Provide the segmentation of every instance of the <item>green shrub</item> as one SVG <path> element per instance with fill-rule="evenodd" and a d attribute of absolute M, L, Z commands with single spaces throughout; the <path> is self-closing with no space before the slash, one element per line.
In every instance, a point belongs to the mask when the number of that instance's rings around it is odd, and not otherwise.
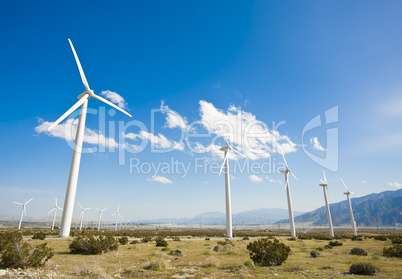
<path fill-rule="evenodd" d="M 363 241 L 363 236 L 354 236 L 350 239 L 353 241 Z"/>
<path fill-rule="evenodd" d="M 318 257 L 320 254 L 318 251 L 314 250 L 313 249 L 310 253 L 310 256 L 314 258 Z"/>
<path fill-rule="evenodd" d="M 183 256 L 183 254 L 181 250 L 175 249 L 177 250 L 171 250 L 169 253 L 169 255 L 176 256 Z"/>
<path fill-rule="evenodd" d="M 354 274 L 363 275 L 373 275 L 378 272 L 380 272 L 380 268 L 376 265 L 372 263 L 368 262 L 356 262 L 358 263 L 353 263 L 350 268 L 350 273 Z"/>
<path fill-rule="evenodd" d="M 155 241 L 156 241 L 156 247 L 166 247 L 168 246 L 168 242 L 162 237 L 158 237 Z"/>
<path fill-rule="evenodd" d="M 314 248 L 318 251 L 324 251 L 324 248 L 322 247 L 321 247 Z"/>
<path fill-rule="evenodd" d="M 394 244 L 393 246 L 388 248 L 386 247 L 384 247 L 383 251 L 383 255 L 387 257 L 395 257 L 402 258 L 402 245 L 398 244 Z"/>
<path fill-rule="evenodd" d="M 385 241 L 388 239 L 386 236 L 374 236 L 375 241 L 376 240 Z"/>
<path fill-rule="evenodd" d="M 247 248 L 250 252 L 250 258 L 257 264 L 264 266 L 280 265 L 287 259 L 289 254 L 291 250 L 290 247 L 282 243 L 275 239 L 273 242 L 267 239 L 262 239 L 252 242 L 247 245 Z"/>
<path fill-rule="evenodd" d="M 361 248 L 353 248 L 349 254 L 354 255 L 367 256 L 368 253 L 363 249 Z"/>
<path fill-rule="evenodd" d="M 177 236 L 173 236 L 172 239 L 174 241 L 181 241 L 181 239 Z"/>
<path fill-rule="evenodd" d="M 206 241 L 210 241 L 210 238 L 208 237 L 205 238 Z"/>
<path fill-rule="evenodd" d="M 138 240 L 134 240 L 129 243 L 131 244 L 138 244 L 140 242 Z"/>
<path fill-rule="evenodd" d="M 392 239 L 392 244 L 402 244 L 402 237 L 395 237 L 393 238 Z"/>
<path fill-rule="evenodd" d="M 2 238 L 3 246 L 2 244 L 1 268 L 14 268 L 12 269 L 20 268 L 24 269 L 27 268 L 34 267 L 34 268 L 43 266 L 50 258 L 54 255 L 51 248 L 48 248 L 46 243 L 35 247 L 33 247 L 27 243 L 22 241 L 22 238 L 20 234 L 11 233 Z"/>
<path fill-rule="evenodd" d="M 91 235 L 87 236 L 79 236 L 73 240 L 69 247 L 72 254 L 76 254 L 93 255 L 104 253 L 111 251 L 116 251 L 118 248 L 118 241 L 114 237 L 110 235 L 106 235 L 105 237 L 101 236 L 97 238 Z"/>
<path fill-rule="evenodd" d="M 128 242 L 128 237 L 126 236 L 122 236 L 122 237 L 118 239 L 119 243 L 122 245 L 126 245 Z"/>
<path fill-rule="evenodd" d="M 223 240 L 225 241 L 218 241 L 217 244 L 223 246 L 230 245 L 234 247 L 235 246 L 233 242 L 231 240 L 227 239 Z"/>
<path fill-rule="evenodd" d="M 170 248 L 166 247 L 164 247 L 160 250 L 166 252 L 170 251 Z"/>
<path fill-rule="evenodd" d="M 13 243 L 17 243 L 22 242 L 22 236 L 19 232 L 13 231 L 8 231 L 0 234 L 0 254 L 4 250 L 7 245 Z"/>
<path fill-rule="evenodd" d="M 33 235 L 32 239 L 37 239 L 44 240 L 46 238 L 46 234 L 43 232 L 35 232 Z"/>
<path fill-rule="evenodd" d="M 244 240 L 249 240 L 249 237 L 247 236 L 245 236 L 241 239 Z"/>
<path fill-rule="evenodd" d="M 333 249 L 333 246 L 329 245 L 325 245 L 324 248 L 327 249 Z"/>
<path fill-rule="evenodd" d="M 141 241 L 144 243 L 147 243 L 153 241 L 153 238 L 150 236 L 147 236 L 143 237 Z"/>
<path fill-rule="evenodd" d="M 341 246 L 344 244 L 342 242 L 338 241 L 334 240 L 336 241 L 331 241 L 327 244 L 334 247 L 337 246 Z"/>

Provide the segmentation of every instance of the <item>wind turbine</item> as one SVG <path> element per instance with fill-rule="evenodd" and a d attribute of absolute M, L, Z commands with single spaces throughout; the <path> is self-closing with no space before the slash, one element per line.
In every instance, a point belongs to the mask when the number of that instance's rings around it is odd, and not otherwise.
<path fill-rule="evenodd" d="M 57 211 L 58 209 L 63 210 L 62 208 L 58 207 L 57 202 L 57 198 L 55 198 L 55 207 L 50 211 L 47 213 L 49 214 L 54 211 L 53 223 L 52 224 L 51 230 L 54 230 L 55 221 L 56 219 Z"/>
<path fill-rule="evenodd" d="M 20 230 L 22 222 L 22 220 L 24 213 L 26 216 L 26 206 L 29 202 L 33 200 L 33 198 L 32 198 L 25 203 L 24 204 L 16 202 L 12 202 L 15 204 L 23 206 L 22 207 L 22 209 L 19 222 L 18 230 Z"/>
<path fill-rule="evenodd" d="M 287 195 L 288 209 L 290 225 L 291 237 L 295 238 L 296 236 L 296 231 L 294 221 L 293 211 L 291 197 L 289 182 L 288 177 L 289 173 L 297 180 L 296 176 L 292 173 L 287 164 L 285 157 L 283 153 L 281 153 L 286 167 L 287 168 L 283 170 L 280 172 L 285 174 L 285 184 Z"/>
<path fill-rule="evenodd" d="M 353 192 L 350 192 L 342 178 L 340 178 L 340 179 L 344 185 L 347 191 L 343 193 L 347 196 L 347 199 L 349 207 L 350 214 L 351 220 L 353 231 L 354 236 L 357 236 L 357 233 L 356 222 L 355 222 L 353 213 L 352 206 L 350 198 L 350 194 L 353 194 Z"/>
<path fill-rule="evenodd" d="M 224 160 L 222 166 L 220 170 L 219 175 L 222 173 L 223 168 L 225 168 L 225 186 L 226 208 L 226 234 L 227 238 L 231 238 L 233 237 L 232 230 L 232 221 L 231 206 L 230 185 L 230 175 L 229 170 L 228 155 L 229 151 L 232 151 L 246 158 L 246 156 L 245 156 L 231 147 L 225 137 L 224 138 L 226 145 L 227 146 L 222 148 L 219 150 L 224 152 Z"/>
<path fill-rule="evenodd" d="M 330 209 L 328 201 L 327 194 L 328 184 L 326 178 L 325 172 L 323 169 L 323 172 L 324 180 L 319 179 L 323 183 L 318 185 L 323 187 L 324 196 L 326 205 L 327 215 L 329 225 L 330 237 L 334 238 L 334 233 L 333 229 L 331 216 Z"/>
<path fill-rule="evenodd" d="M 100 210 L 95 207 L 95 208 L 99 213 L 98 228 L 98 232 L 100 229 L 101 219 L 103 211 L 104 211 L 108 208 L 105 208 L 101 210 Z"/>
<path fill-rule="evenodd" d="M 95 94 L 93 90 L 91 90 L 88 83 L 74 47 L 70 39 L 68 39 L 78 67 L 83 84 L 86 90 L 78 96 L 78 101 L 68 110 L 49 127 L 48 132 L 56 126 L 73 112 L 81 105 L 81 110 L 76 133 L 75 142 L 70 168 L 70 171 L 67 186 L 63 212 L 59 237 L 67 237 L 69 236 L 72 219 L 75 198 L 76 192 L 79 169 L 80 164 L 84 133 L 88 102 L 88 100 L 92 97 L 101 101 L 126 114 L 131 117 L 131 115 L 119 107 L 105 99 Z"/>
<path fill-rule="evenodd" d="M 79 230 L 81 231 L 83 222 L 84 211 L 87 210 L 92 209 L 90 208 L 83 208 L 78 202 L 78 206 L 79 205 L 81 209 L 80 220 L 80 226 Z"/>
<path fill-rule="evenodd" d="M 119 210 L 119 205 L 117 211 L 117 212 L 111 216 L 116 216 L 116 222 L 115 229 L 117 232 L 118 224 L 118 217 L 124 218 L 120 215 Z"/>

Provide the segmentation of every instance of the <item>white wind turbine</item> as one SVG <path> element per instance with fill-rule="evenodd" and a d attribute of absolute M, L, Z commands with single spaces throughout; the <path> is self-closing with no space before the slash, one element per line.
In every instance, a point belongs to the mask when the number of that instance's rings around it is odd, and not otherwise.
<path fill-rule="evenodd" d="M 350 198 L 350 194 L 353 194 L 353 192 L 350 192 L 342 178 L 340 178 L 340 179 L 344 185 L 347 191 L 343 193 L 347 196 L 347 199 L 349 207 L 350 214 L 351 220 L 353 231 L 354 236 L 357 236 L 357 233 L 356 222 L 355 222 L 353 213 L 352 206 Z"/>
<path fill-rule="evenodd" d="M 32 198 L 25 203 L 24 204 L 16 202 L 12 202 L 15 204 L 23 206 L 22 207 L 22 209 L 19 222 L 18 230 L 20 230 L 22 222 L 22 220 L 24 213 L 26 216 L 26 206 L 29 202 L 33 200 L 33 198 Z"/>
<path fill-rule="evenodd" d="M 231 238 L 233 237 L 232 230 L 232 222 L 231 205 L 230 184 L 230 175 L 229 170 L 228 155 L 229 151 L 232 151 L 246 158 L 246 156 L 245 156 L 231 147 L 225 137 L 224 138 L 226 145 L 227 146 L 222 148 L 219 150 L 224 152 L 224 160 L 222 166 L 220 170 L 219 175 L 222 173 L 223 168 L 225 168 L 225 186 L 226 208 L 226 230 L 227 238 Z"/>
<path fill-rule="evenodd" d="M 80 226 L 79 230 L 81 231 L 82 230 L 82 226 L 83 222 L 84 211 L 91 209 L 92 208 L 83 208 L 78 202 L 78 206 L 79 205 L 81 209 L 80 220 Z"/>
<path fill-rule="evenodd" d="M 290 225 L 291 237 L 296 237 L 296 231 L 294 221 L 293 211 L 291 197 L 289 182 L 289 181 L 288 177 L 289 173 L 297 180 L 296 176 L 292 173 L 287 164 L 285 157 L 283 153 L 281 153 L 286 167 L 287 168 L 283 170 L 280 172 L 285 174 L 285 184 L 287 195 L 288 209 Z"/>
<path fill-rule="evenodd" d="M 332 221 L 329 204 L 328 201 L 327 194 L 328 184 L 326 178 L 325 172 L 323 169 L 323 172 L 324 180 L 319 180 L 323 183 L 318 185 L 323 187 L 323 189 L 324 195 L 326 207 L 327 212 L 327 216 L 329 225 L 330 237 L 334 238 L 334 233 L 333 228 Z"/>
<path fill-rule="evenodd" d="M 54 211 L 53 223 L 52 224 L 51 230 L 54 230 L 54 227 L 56 219 L 57 211 L 58 209 L 63 210 L 62 208 L 58 207 L 57 202 L 57 198 L 55 198 L 55 204 L 54 208 L 50 211 L 47 213 L 49 214 Z"/>
<path fill-rule="evenodd" d="M 131 115 L 119 107 L 105 99 L 95 94 L 93 90 L 91 90 L 84 74 L 84 72 L 73 45 L 70 39 L 68 39 L 76 61 L 85 90 L 85 91 L 78 96 L 78 101 L 48 128 L 49 131 L 62 121 L 78 108 L 81 106 L 81 110 L 76 133 L 75 142 L 70 168 L 70 171 L 67 186 L 63 212 L 59 237 L 67 237 L 69 236 L 72 218 L 79 170 L 85 125 L 88 104 L 88 100 L 92 97 L 101 101 L 126 114 L 131 117 Z"/>
<path fill-rule="evenodd" d="M 95 208 L 99 213 L 98 228 L 98 232 L 100 229 L 101 223 L 101 219 L 103 211 L 104 211 L 108 208 L 105 208 L 101 210 L 100 210 L 95 207 Z"/>
<path fill-rule="evenodd" d="M 115 229 L 117 232 L 118 226 L 118 219 L 119 217 L 123 218 L 120 214 L 119 209 L 119 205 L 116 212 L 116 213 L 111 216 L 116 216 L 116 222 Z"/>

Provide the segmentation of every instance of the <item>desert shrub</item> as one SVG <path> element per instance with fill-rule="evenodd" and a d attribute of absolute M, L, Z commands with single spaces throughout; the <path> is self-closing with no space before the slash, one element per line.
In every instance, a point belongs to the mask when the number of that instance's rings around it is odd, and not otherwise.
<path fill-rule="evenodd" d="M 181 250 L 175 249 L 177 250 L 171 250 L 169 253 L 169 255 L 176 256 L 183 256 L 183 254 Z"/>
<path fill-rule="evenodd" d="M 353 274 L 364 275 L 373 275 L 378 272 L 380 272 L 380 268 L 376 265 L 372 263 L 368 262 L 358 262 L 352 264 L 349 272 Z"/>
<path fill-rule="evenodd" d="M 162 259 L 153 260 L 148 262 L 144 267 L 144 269 L 151 270 L 158 270 L 165 271 L 169 269 L 169 264 L 165 259 L 161 258 Z"/>
<path fill-rule="evenodd" d="M 393 238 L 392 239 L 392 244 L 402 244 L 402 237 L 395 237 Z"/>
<path fill-rule="evenodd" d="M 205 240 L 208 241 L 211 239 L 208 237 L 206 237 Z"/>
<path fill-rule="evenodd" d="M 171 249 L 167 247 L 163 247 L 161 250 L 161 251 L 166 252 L 170 251 Z"/>
<path fill-rule="evenodd" d="M 234 247 L 235 246 L 233 242 L 231 240 L 227 239 L 223 240 L 225 241 L 218 241 L 217 244 L 223 246 L 230 245 Z"/>
<path fill-rule="evenodd" d="M 8 244 L 17 243 L 23 242 L 22 241 L 22 236 L 19 232 L 13 231 L 8 231 L 0 234 L 0 253 L 2 253 L 2 252 Z"/>
<path fill-rule="evenodd" d="M 219 245 L 218 245 L 214 247 L 213 250 L 215 252 L 219 252 L 223 251 L 223 247 L 225 246 Z"/>
<path fill-rule="evenodd" d="M 249 237 L 247 236 L 245 236 L 241 239 L 244 240 L 249 240 Z"/>
<path fill-rule="evenodd" d="M 46 247 L 47 243 L 33 247 L 27 243 L 17 239 L 16 241 L 10 242 L 4 247 L 3 252 L 1 258 L 1 264 L 0 264 L 2 268 L 12 268 L 14 269 L 19 268 L 23 269 L 32 267 L 35 268 L 43 266 L 54 255 L 51 248 Z"/>
<path fill-rule="evenodd" d="M 254 268 L 255 266 L 253 261 L 249 260 L 248 260 L 244 262 L 243 265 L 250 268 Z"/>
<path fill-rule="evenodd" d="M 363 241 L 363 236 L 354 236 L 350 239 L 353 241 Z"/>
<path fill-rule="evenodd" d="M 275 239 L 273 242 L 267 239 L 259 239 L 259 240 L 252 242 L 247 245 L 247 249 L 250 251 L 250 258 L 257 264 L 264 266 L 280 265 L 287 259 L 289 254 L 291 250 L 290 247 L 282 243 Z"/>
<path fill-rule="evenodd" d="M 166 247 L 168 246 L 168 242 L 162 237 L 158 237 L 155 241 L 156 241 L 156 247 Z"/>
<path fill-rule="evenodd" d="M 37 239 L 44 240 L 46 237 L 46 233 L 42 232 L 35 232 L 33 235 L 32 239 Z"/>
<path fill-rule="evenodd" d="M 353 248 L 349 254 L 354 255 L 367 256 L 368 253 L 363 249 L 361 248 Z"/>
<path fill-rule="evenodd" d="M 344 244 L 342 242 L 338 241 L 334 240 L 336 241 L 331 241 L 327 244 L 334 247 L 337 246 L 341 246 Z"/>
<path fill-rule="evenodd" d="M 298 239 L 295 237 L 292 237 L 288 238 L 288 241 L 295 241 Z"/>
<path fill-rule="evenodd" d="M 138 240 L 134 240 L 129 243 L 131 244 L 138 244 L 140 242 Z"/>
<path fill-rule="evenodd" d="M 128 237 L 126 236 L 122 236 L 122 237 L 118 239 L 119 243 L 122 245 L 126 245 L 128 242 Z"/>
<path fill-rule="evenodd" d="M 174 241 L 181 241 L 181 239 L 177 236 L 173 236 L 172 239 Z"/>
<path fill-rule="evenodd" d="M 375 241 L 376 240 L 385 241 L 388 239 L 386 236 L 380 235 L 382 236 L 374 236 Z"/>
<path fill-rule="evenodd" d="M 69 246 L 71 254 L 75 254 L 94 255 L 104 253 L 111 251 L 117 251 L 119 243 L 112 235 L 106 235 L 104 238 L 102 235 L 97 238 L 91 235 L 86 236 L 79 236 L 73 240 Z"/>
<path fill-rule="evenodd" d="M 318 251 L 314 250 L 313 249 L 310 253 L 310 256 L 314 258 L 318 257 L 320 254 Z"/>
<path fill-rule="evenodd" d="M 144 243 L 147 243 L 153 241 L 153 238 L 150 236 L 147 236 L 143 237 L 141 241 Z"/>
<path fill-rule="evenodd" d="M 325 245 L 324 248 L 327 249 L 333 249 L 333 246 L 329 245 Z"/>
<path fill-rule="evenodd" d="M 383 251 L 383 255 L 389 257 L 395 257 L 402 258 L 402 245 L 398 244 L 394 244 L 393 246 L 386 248 L 388 247 L 384 247 Z"/>
<path fill-rule="evenodd" d="M 316 250 L 319 251 L 324 251 L 324 248 L 322 247 L 317 247 Z"/>

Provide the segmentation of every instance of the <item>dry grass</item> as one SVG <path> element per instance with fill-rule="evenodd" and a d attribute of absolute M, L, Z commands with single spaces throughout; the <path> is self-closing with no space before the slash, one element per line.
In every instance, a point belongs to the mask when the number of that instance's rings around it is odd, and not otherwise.
<path fill-rule="evenodd" d="M 370 239 L 366 239 L 362 241 L 354 241 L 342 239 L 344 245 L 320 251 L 321 256 L 317 258 L 310 257 L 310 251 L 318 247 L 323 247 L 330 241 L 324 240 L 304 240 L 290 241 L 285 239 L 281 240 L 293 250 L 288 259 L 282 266 L 268 267 L 255 266 L 250 259 L 246 245 L 255 239 L 245 240 L 237 239 L 232 241 L 236 244 L 231 251 L 213 252 L 212 248 L 217 245 L 218 240 L 211 237 L 211 241 L 183 238 L 181 242 L 169 241 L 169 248 L 174 249 L 179 249 L 184 253 L 183 257 L 170 256 L 168 251 L 161 251 L 161 247 L 156 247 L 154 242 L 120 246 L 117 252 L 100 255 L 77 255 L 69 254 L 69 239 L 47 238 L 48 246 L 54 249 L 55 255 L 40 272 L 40 276 L 31 276 L 31 278 L 150 278 L 184 278 L 191 275 L 195 278 L 268 278 L 272 277 L 279 278 L 340 278 L 347 277 L 350 265 L 354 262 L 363 260 L 376 263 L 381 267 L 381 271 L 375 278 L 399 278 L 402 273 L 401 259 L 395 258 L 386 258 L 382 256 L 382 249 L 386 246 L 390 246 L 391 240 L 381 241 Z M 368 252 L 368 256 L 357 256 L 349 255 L 350 250 L 355 247 L 360 247 Z M 30 244 L 39 244 L 44 242 L 39 240 L 30 240 Z M 374 278 L 372 277 L 359 276 L 359 278 Z M 57 274 L 51 277 L 45 274 Z"/>

